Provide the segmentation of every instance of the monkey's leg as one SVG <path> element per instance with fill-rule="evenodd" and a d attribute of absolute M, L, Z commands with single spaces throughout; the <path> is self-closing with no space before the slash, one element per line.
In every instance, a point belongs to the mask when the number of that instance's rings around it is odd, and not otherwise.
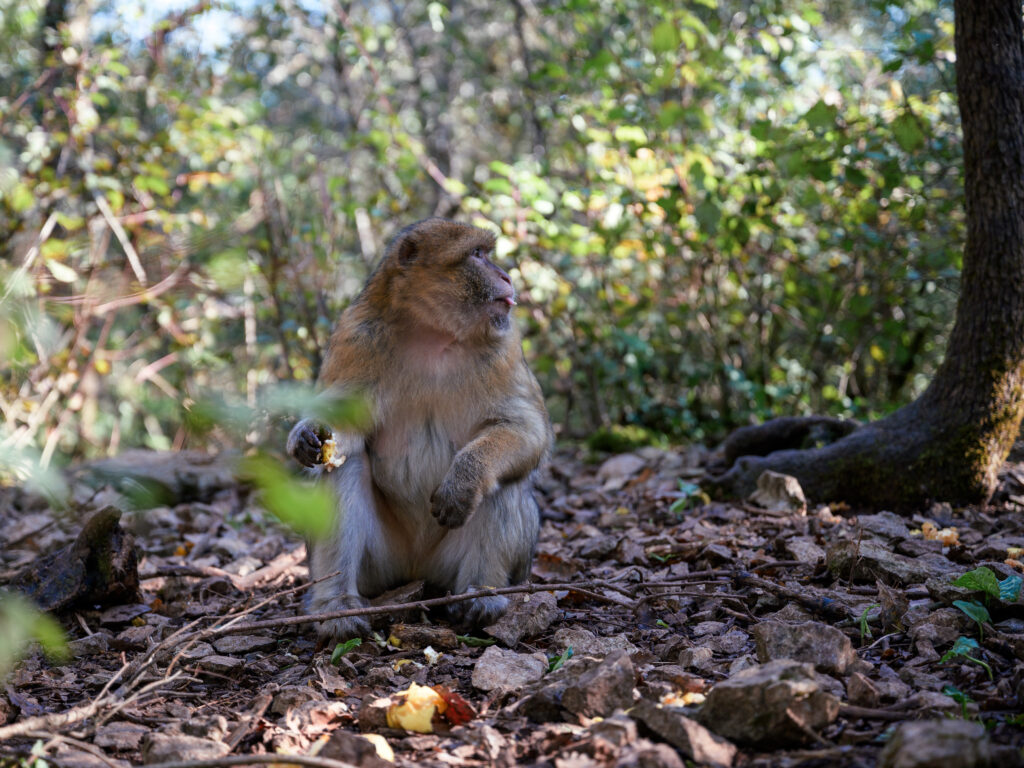
<path fill-rule="evenodd" d="M 539 529 L 539 513 L 529 479 L 500 488 L 485 498 L 466 524 L 449 532 L 438 549 L 437 574 L 448 574 L 449 582 L 445 585 L 454 593 L 466 593 L 482 587 L 501 587 L 525 581 L 529 576 Z M 509 600 L 503 596 L 482 596 L 452 605 L 449 613 L 457 622 L 481 626 L 493 623 L 505 612 Z"/>
<path fill-rule="evenodd" d="M 362 585 L 366 589 L 368 564 L 381 557 L 387 563 L 387 553 L 376 552 L 386 540 L 380 529 L 366 455 L 362 451 L 350 455 L 343 465 L 320 479 L 332 485 L 337 502 L 338 518 L 333 530 L 327 537 L 311 543 L 309 557 L 311 580 L 324 579 L 311 587 L 309 606 L 310 612 L 323 612 L 364 607 L 368 604 L 358 588 Z M 370 624 L 366 617 L 349 617 L 323 621 L 318 628 L 319 636 L 328 639 L 342 639 L 370 634 Z"/>

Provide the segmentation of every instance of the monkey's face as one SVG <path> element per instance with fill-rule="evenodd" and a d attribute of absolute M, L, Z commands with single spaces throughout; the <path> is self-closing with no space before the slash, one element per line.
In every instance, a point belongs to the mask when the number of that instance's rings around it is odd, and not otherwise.
<path fill-rule="evenodd" d="M 419 324 L 441 331 L 463 341 L 492 341 L 504 336 L 511 328 L 510 312 L 515 303 L 515 293 L 510 276 L 491 261 L 495 243 L 493 235 L 477 228 L 440 219 L 428 219 L 402 232 L 389 250 L 388 258 L 395 260 L 396 273 L 392 283 L 392 301 Z"/>

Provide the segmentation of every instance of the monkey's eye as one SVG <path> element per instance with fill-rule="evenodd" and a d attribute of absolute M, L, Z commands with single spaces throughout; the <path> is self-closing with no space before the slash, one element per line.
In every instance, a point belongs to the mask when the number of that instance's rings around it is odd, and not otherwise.
<path fill-rule="evenodd" d="M 484 253 L 482 248 L 476 247 L 471 251 L 470 256 L 471 258 L 480 259 L 484 259 Z"/>

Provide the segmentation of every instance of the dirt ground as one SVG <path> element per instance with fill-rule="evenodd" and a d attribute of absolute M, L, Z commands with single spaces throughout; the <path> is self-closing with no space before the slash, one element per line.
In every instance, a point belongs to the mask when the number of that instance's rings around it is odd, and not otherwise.
<path fill-rule="evenodd" d="M 384 765 L 390 753 L 395 765 L 511 765 L 960 766 L 1020 764 L 1024 732 L 1024 605 L 1019 594 L 1024 545 L 1024 465 L 1008 463 L 991 506 L 959 510 L 940 504 L 905 518 L 885 512 L 805 505 L 790 485 L 742 503 L 709 502 L 693 485 L 706 459 L 705 451 L 641 451 L 591 460 L 561 452 L 538 481 L 543 525 L 530 587 L 513 595 L 510 613 L 495 626 L 462 634 L 446 626 L 441 609 L 388 610 L 373 617 L 377 634 L 355 646 L 318 648 L 314 628 L 299 623 L 307 577 L 303 542 L 271 517 L 221 463 L 139 454 L 120 464 L 83 467 L 74 476 L 75 513 L 57 516 L 39 499 L 13 489 L 0 496 L 0 583 L 9 581 L 41 557 L 73 543 L 87 517 L 109 507 L 128 508 L 126 477 L 159 484 L 165 503 L 120 515 L 137 551 L 140 592 L 111 606 L 74 605 L 61 616 L 75 655 L 63 663 L 31 651 L 0 688 L 0 764 L 82 766 L 161 764 L 226 765 L 234 755 L 285 765 Z M 423 734 L 394 727 L 399 695 L 413 684 L 439 687 L 443 703 Z M 384 605 L 423 600 L 414 584 L 377 602 Z"/>

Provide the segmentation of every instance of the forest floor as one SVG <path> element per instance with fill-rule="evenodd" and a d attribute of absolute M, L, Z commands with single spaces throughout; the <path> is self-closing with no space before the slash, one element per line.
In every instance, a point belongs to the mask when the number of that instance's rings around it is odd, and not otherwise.
<path fill-rule="evenodd" d="M 124 506 L 125 477 L 147 476 L 169 493 L 167 505 L 123 513 L 120 523 L 135 536 L 141 592 L 125 604 L 69 609 L 62 618 L 75 655 L 61 664 L 33 651 L 0 685 L 0 765 L 34 765 L 30 753 L 58 766 L 122 766 L 159 763 L 223 765 L 225 756 L 259 755 L 279 765 L 383 765 L 378 748 L 400 765 L 725 766 L 1020 765 L 1024 739 L 1024 606 L 1019 593 L 1024 546 L 1024 464 L 1007 463 L 994 501 L 985 508 L 930 507 L 911 517 L 835 506 L 802 508 L 798 498 L 710 504 L 686 484 L 701 475 L 706 452 L 644 450 L 591 462 L 560 452 L 539 480 L 543 523 L 530 591 L 515 595 L 508 616 L 493 627 L 461 636 L 421 609 L 375 616 L 377 635 L 345 648 L 318 648 L 313 628 L 296 624 L 308 578 L 302 542 L 260 508 L 222 463 L 146 454 L 79 469 L 74 476 L 75 516 L 55 516 L 42 501 L 17 490 L 0 495 L 0 583 L 74 540 L 85 517 L 110 505 Z M 447 708 L 425 735 L 389 727 L 386 711 L 412 683 L 441 688 Z M 415 586 L 384 598 L 385 604 L 421 599 Z"/>

